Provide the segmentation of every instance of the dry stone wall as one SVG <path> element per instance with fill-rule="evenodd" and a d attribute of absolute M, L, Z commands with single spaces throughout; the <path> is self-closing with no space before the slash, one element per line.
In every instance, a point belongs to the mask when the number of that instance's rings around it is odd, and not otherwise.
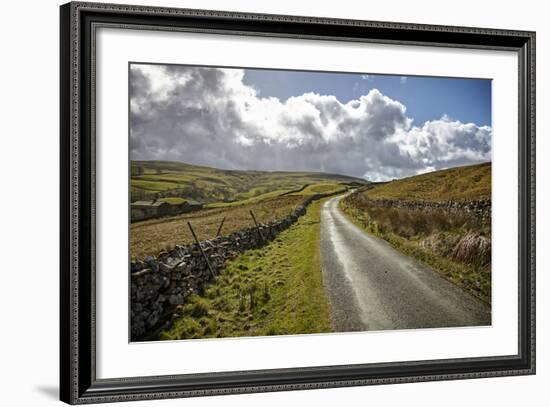
<path fill-rule="evenodd" d="M 436 211 L 444 211 L 454 213 L 468 214 L 476 217 L 484 222 L 491 222 L 491 200 L 489 199 L 462 201 L 444 201 L 440 202 L 418 201 L 409 201 L 385 199 L 369 199 L 369 203 L 377 206 L 411 210 Z"/>
<path fill-rule="evenodd" d="M 183 246 L 176 246 L 172 251 L 163 253 L 157 257 L 149 256 L 143 261 L 137 261 L 130 264 L 131 340 L 135 341 L 155 339 L 162 330 L 168 328 L 177 315 L 174 314 L 177 306 L 185 303 L 186 299 L 193 294 L 200 294 L 204 284 L 219 274 L 226 260 L 234 258 L 247 250 L 260 248 L 275 239 L 277 235 L 295 223 L 299 217 L 305 214 L 307 206 L 314 201 L 343 191 L 331 194 L 319 194 L 307 198 L 302 205 L 285 218 L 245 229 L 226 236 L 200 242 L 205 257 L 196 243 Z"/>

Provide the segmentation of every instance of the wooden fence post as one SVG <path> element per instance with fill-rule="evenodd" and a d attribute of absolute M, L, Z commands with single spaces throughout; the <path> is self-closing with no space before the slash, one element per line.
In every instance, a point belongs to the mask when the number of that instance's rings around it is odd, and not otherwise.
<path fill-rule="evenodd" d="M 195 240 L 202 255 L 206 262 L 208 268 L 210 272 L 212 278 L 214 278 L 215 274 L 210 263 L 206 254 L 202 248 L 199 240 L 192 227 L 191 223 L 188 221 L 187 223 L 190 230 Z"/>
<path fill-rule="evenodd" d="M 223 226 L 224 222 L 226 218 L 224 216 L 221 222 L 217 231 L 216 236 L 217 237 L 219 236 Z"/>
<path fill-rule="evenodd" d="M 263 241 L 265 242 L 264 236 L 263 235 L 256 220 L 255 216 L 252 210 L 249 210 L 249 212 L 251 215 L 257 230 L 259 235 L 262 240 Z"/>

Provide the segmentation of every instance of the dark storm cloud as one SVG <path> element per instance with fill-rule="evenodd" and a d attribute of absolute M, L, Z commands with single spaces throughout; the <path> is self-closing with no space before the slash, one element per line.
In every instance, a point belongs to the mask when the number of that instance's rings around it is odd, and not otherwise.
<path fill-rule="evenodd" d="M 420 127 L 412 126 L 412 119 L 406 116 L 406 108 L 400 103 L 385 96 L 375 89 L 356 100 L 343 104 L 333 96 L 308 93 L 290 98 L 283 102 L 276 98 L 260 98 L 254 89 L 243 84 L 243 70 L 170 66 L 132 65 L 130 73 L 130 150 L 132 159 L 178 160 L 190 163 L 230 169 L 283 170 L 301 170 L 333 172 L 379 180 L 410 175 L 425 171 L 452 166 L 490 160 L 491 148 L 491 128 L 453 121 L 447 117 L 426 123 Z"/>

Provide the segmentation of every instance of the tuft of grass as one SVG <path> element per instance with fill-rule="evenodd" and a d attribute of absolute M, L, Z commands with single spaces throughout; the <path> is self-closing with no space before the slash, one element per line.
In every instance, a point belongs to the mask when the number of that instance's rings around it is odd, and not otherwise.
<path fill-rule="evenodd" d="M 197 297 L 190 305 L 187 311 L 188 315 L 194 318 L 199 318 L 208 316 L 210 305 L 208 301 L 202 298 Z"/>
<path fill-rule="evenodd" d="M 162 333 L 161 339 L 180 339 L 297 334 L 331 332 L 330 313 L 328 302 L 323 286 L 319 251 L 321 202 L 314 202 L 308 209 L 307 213 L 293 226 L 280 234 L 278 238 L 262 249 L 248 251 L 234 260 L 227 262 L 225 269 L 216 279 L 205 288 L 204 297 L 193 296 L 185 306 L 181 307 L 181 315 L 169 330 Z M 197 305 L 201 312 L 196 313 Z"/>
<path fill-rule="evenodd" d="M 491 259 L 491 239 L 478 232 L 469 232 L 462 237 L 453 248 L 452 257 L 457 260 L 465 263 L 474 265 L 482 268 L 490 265 Z"/>

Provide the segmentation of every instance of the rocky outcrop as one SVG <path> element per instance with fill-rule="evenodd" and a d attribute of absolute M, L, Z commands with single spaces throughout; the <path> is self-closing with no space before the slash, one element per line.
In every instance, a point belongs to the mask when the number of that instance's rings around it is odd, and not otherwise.
<path fill-rule="evenodd" d="M 132 341 L 147 340 L 157 337 L 160 331 L 169 327 L 175 317 L 176 306 L 184 304 L 189 295 L 201 293 L 203 285 L 217 275 L 222 269 L 225 261 L 236 257 L 247 250 L 260 248 L 272 241 L 283 231 L 297 221 L 299 217 L 305 214 L 307 206 L 313 201 L 339 193 L 314 195 L 308 198 L 286 218 L 244 229 L 227 236 L 201 242 L 202 253 L 197 244 L 177 246 L 169 252 L 165 252 L 156 257 L 149 256 L 143 261 L 137 261 L 130 264 L 130 272 L 131 337 Z"/>

